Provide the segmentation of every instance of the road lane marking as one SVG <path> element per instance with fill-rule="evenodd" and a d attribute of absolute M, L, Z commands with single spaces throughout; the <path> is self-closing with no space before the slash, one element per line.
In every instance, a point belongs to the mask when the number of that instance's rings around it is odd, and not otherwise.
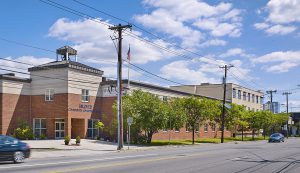
<path fill-rule="evenodd" d="M 186 158 L 193 157 L 201 155 L 205 155 L 205 154 L 201 153 L 197 153 L 197 154 L 184 155 L 180 155 L 170 156 L 158 158 L 149 159 L 141 160 L 128 161 L 123 162 L 113 163 L 102 165 L 92 166 L 88 166 L 77 168 L 72 168 L 63 170 L 53 171 L 49 171 L 45 173 L 64 173 L 71 172 L 88 170 L 101 168 L 105 168 L 119 166 L 126 166 L 134 164 L 141 164 L 146 163 L 159 161 L 176 159 L 181 158 Z M 207 155 L 209 155 L 209 153 L 206 154 Z"/>
<path fill-rule="evenodd" d="M 145 155 L 137 155 L 131 156 L 117 157 L 113 157 L 97 159 L 83 160 L 70 161 L 60 162 L 47 163 L 41 164 L 37 164 L 25 165 L 21 164 L 21 165 L 8 166 L 4 167 L 0 167 L 0 171 L 2 169 L 17 168 L 22 167 L 22 168 L 27 167 L 44 166 L 53 165 L 68 164 L 77 163 L 85 162 L 102 161 L 108 160 L 121 159 L 132 158 L 139 157 L 156 156 L 159 154 L 147 154 Z"/>

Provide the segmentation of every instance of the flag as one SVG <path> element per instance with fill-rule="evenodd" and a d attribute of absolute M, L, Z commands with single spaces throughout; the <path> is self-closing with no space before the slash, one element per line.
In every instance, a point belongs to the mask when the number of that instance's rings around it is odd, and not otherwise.
<path fill-rule="evenodd" d="M 130 44 L 129 47 L 127 54 L 127 58 L 130 62 L 131 57 L 130 52 Z"/>

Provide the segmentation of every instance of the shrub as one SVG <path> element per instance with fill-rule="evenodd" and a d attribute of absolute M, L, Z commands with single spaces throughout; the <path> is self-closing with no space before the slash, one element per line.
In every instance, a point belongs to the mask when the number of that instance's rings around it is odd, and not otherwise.
<path fill-rule="evenodd" d="M 41 134 L 39 138 L 42 140 L 46 139 L 46 135 L 45 134 Z"/>
<path fill-rule="evenodd" d="M 76 140 L 76 145 L 78 142 L 79 144 L 81 140 L 79 135 L 78 137 L 77 135 Z"/>
<path fill-rule="evenodd" d="M 27 126 L 24 128 L 25 127 L 21 128 L 20 127 L 15 130 L 14 135 L 17 139 L 26 140 L 30 139 L 34 139 L 34 133 L 33 135 L 32 130 L 28 127 L 30 126 Z"/>
<path fill-rule="evenodd" d="M 67 145 L 68 145 L 71 139 L 69 136 L 65 136 L 64 141 L 66 146 Z"/>

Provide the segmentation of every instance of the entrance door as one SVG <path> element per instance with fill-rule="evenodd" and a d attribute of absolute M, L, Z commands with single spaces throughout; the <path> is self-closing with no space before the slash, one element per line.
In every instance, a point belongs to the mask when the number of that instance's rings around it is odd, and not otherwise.
<path fill-rule="evenodd" d="M 60 139 L 65 137 L 64 122 L 55 122 L 55 137 L 56 139 Z"/>

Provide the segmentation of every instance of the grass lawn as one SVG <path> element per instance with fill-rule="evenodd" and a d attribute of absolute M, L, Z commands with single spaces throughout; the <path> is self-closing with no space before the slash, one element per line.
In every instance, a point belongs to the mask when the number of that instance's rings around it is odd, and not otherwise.
<path fill-rule="evenodd" d="M 153 140 L 150 145 L 153 146 L 173 145 L 192 145 L 192 140 L 171 140 L 170 142 L 167 140 Z M 220 138 L 203 138 L 195 140 L 195 143 L 214 143 L 216 144 L 221 142 Z M 240 137 L 232 138 L 234 137 L 230 137 L 228 138 L 224 138 L 224 142 L 242 141 L 242 138 Z M 262 136 L 259 137 L 255 137 L 254 140 L 254 141 L 258 140 L 267 140 L 268 138 L 267 136 L 266 139 Z M 253 141 L 252 137 L 244 137 L 244 141 Z"/>

